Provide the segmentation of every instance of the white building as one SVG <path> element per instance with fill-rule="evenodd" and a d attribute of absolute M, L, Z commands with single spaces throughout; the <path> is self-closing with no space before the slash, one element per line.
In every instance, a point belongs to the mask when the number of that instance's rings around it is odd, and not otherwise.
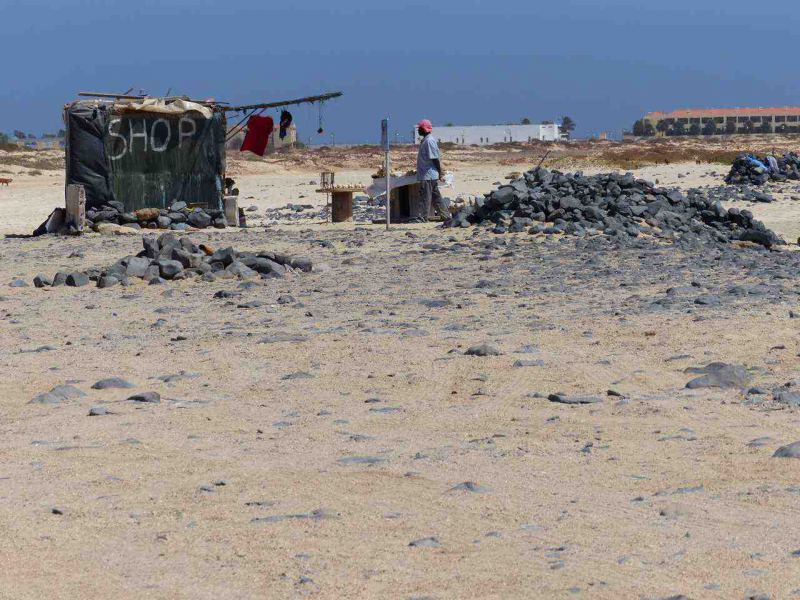
<path fill-rule="evenodd" d="M 297 139 L 297 129 L 294 123 L 291 124 L 287 130 L 285 138 L 281 139 L 279 133 L 280 128 L 278 122 L 276 122 L 274 127 L 273 134 L 269 137 L 268 142 L 267 152 L 273 152 L 276 150 L 289 146 L 293 147 Z"/>
<path fill-rule="evenodd" d="M 500 143 L 543 141 L 558 141 L 563 139 L 557 124 L 532 124 L 530 125 L 502 125 L 480 126 L 434 126 L 433 136 L 440 143 L 452 143 L 462 145 L 477 145 L 482 146 Z M 420 139 L 415 130 L 415 139 L 418 144 Z"/>

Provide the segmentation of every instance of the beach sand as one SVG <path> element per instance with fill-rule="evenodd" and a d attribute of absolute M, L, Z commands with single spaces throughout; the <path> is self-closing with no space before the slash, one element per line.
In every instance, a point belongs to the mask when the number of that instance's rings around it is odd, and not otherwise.
<path fill-rule="evenodd" d="M 310 256 L 318 269 L 240 289 L 238 281 L 187 281 L 106 289 L 7 287 L 13 279 L 106 265 L 141 248 L 140 236 L 0 239 L 0 273 L 2 322 L 0 389 L 0 596 L 11 598 L 667 598 L 742 598 L 759 592 L 786 599 L 799 595 L 797 522 L 800 460 L 771 458 L 777 448 L 800 439 L 798 410 L 733 389 L 686 389 L 689 368 L 719 361 L 746 366 L 751 385 L 770 389 L 797 379 L 798 313 L 794 252 L 735 251 L 736 258 L 654 245 L 652 249 L 591 252 L 572 241 L 520 234 L 499 236 L 477 229 L 441 230 L 432 225 L 397 226 L 388 233 L 379 225 L 300 223 L 261 226 L 257 214 L 288 203 L 317 203 L 318 164 L 289 169 L 281 164 L 232 161 L 244 206 L 256 205 L 252 229 L 192 232 L 197 242 Z M 34 176 L 10 165 L 15 182 L 0 189 L 3 234 L 29 234 L 63 199 L 63 174 L 53 169 Z M 721 184 L 726 166 L 689 161 L 638 168 L 635 175 L 684 188 Z M 511 171 L 527 167 L 493 160 L 446 161 L 456 177 L 455 194 L 486 194 Z M 777 203 L 746 206 L 789 241 L 800 235 L 793 183 L 781 185 Z M 86 394 L 55 404 L 31 403 L 31 399 L 64 383 Z M 338 170 L 336 183 L 368 183 L 375 161 Z M 595 404 L 567 405 L 547 401 L 556 392 L 597 397 Z M 93 382 L 121 376 L 132 389 L 91 390 Z M 497 349 L 497 356 L 468 356 L 465 349 L 486 343 Z M 126 401 L 132 393 L 158 391 L 158 404 Z M 734 285 L 768 288 L 761 294 L 728 295 Z M 723 298 L 717 307 L 694 303 L 702 293 Z M 91 406 L 106 408 L 106 415 L 88 417 Z M 609 169 L 574 162 L 588 173 Z M 214 298 L 220 290 L 242 295 Z"/>

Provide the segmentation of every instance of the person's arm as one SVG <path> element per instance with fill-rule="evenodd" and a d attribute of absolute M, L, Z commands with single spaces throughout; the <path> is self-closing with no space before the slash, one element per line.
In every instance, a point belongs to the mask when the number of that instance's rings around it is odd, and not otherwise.
<path fill-rule="evenodd" d="M 444 172 L 441 165 L 440 159 L 440 155 L 438 145 L 435 142 L 431 144 L 429 151 L 430 159 L 439 174 L 439 180 L 443 180 L 444 176 Z"/>
<path fill-rule="evenodd" d="M 440 159 L 436 158 L 431 160 L 433 161 L 432 162 L 439 174 L 439 180 L 443 180 L 444 178 L 444 172 L 442 169 L 441 162 L 440 164 Z"/>

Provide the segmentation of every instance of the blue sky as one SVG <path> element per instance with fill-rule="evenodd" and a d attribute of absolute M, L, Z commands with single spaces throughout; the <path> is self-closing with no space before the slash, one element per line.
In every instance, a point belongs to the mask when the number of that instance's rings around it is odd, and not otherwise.
<path fill-rule="evenodd" d="M 317 109 L 308 107 L 294 110 L 302 139 L 318 143 L 334 133 L 338 142 L 377 142 L 380 118 L 390 116 L 392 130 L 406 136 L 417 119 L 428 116 L 435 123 L 505 123 L 528 117 L 536 121 L 568 115 L 578 124 L 577 135 L 621 131 L 646 111 L 693 107 L 800 104 L 800 83 L 795 72 L 799 18 L 796 1 L 775 0 L 771 3 L 705 0 L 556 0 L 442 0 L 422 3 L 405 0 L 288 0 L 284 2 L 241 0 L 0 0 L 3 29 L 0 39 L 0 132 L 18 129 L 39 134 L 60 128 L 60 108 L 80 90 L 124 91 L 133 86 L 153 94 L 178 93 L 242 103 L 283 99 L 339 89 L 346 95 L 324 107 L 325 138 L 317 136 Z"/>

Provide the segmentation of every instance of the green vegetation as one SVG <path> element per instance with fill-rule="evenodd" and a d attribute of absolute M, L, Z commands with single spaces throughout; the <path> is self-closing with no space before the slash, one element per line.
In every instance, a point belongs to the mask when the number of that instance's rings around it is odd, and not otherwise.
<path fill-rule="evenodd" d="M 563 116 L 561 119 L 561 124 L 559 127 L 560 132 L 568 138 L 571 136 L 571 132 L 575 129 L 576 125 L 574 121 L 568 116 Z"/>

